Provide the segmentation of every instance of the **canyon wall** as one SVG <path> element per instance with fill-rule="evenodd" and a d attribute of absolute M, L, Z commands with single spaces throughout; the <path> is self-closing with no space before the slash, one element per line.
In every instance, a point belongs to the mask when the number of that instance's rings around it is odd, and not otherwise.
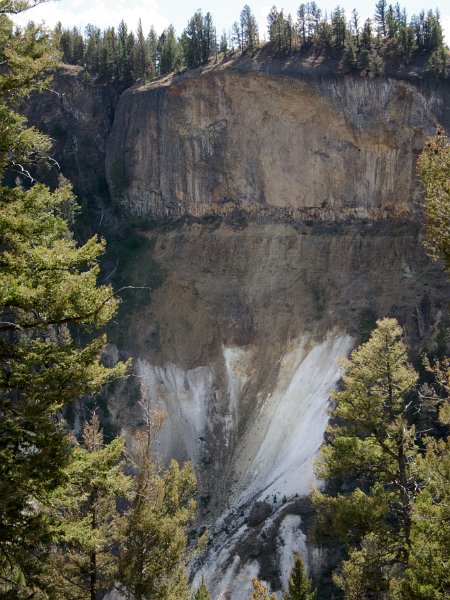
<path fill-rule="evenodd" d="M 288 215 L 296 219 L 314 218 L 337 220 L 353 217 L 374 219 L 408 217 L 411 213 L 416 190 L 415 161 L 426 137 L 435 131 L 435 116 L 431 110 L 440 98 L 426 99 L 410 82 L 353 77 L 298 78 L 255 72 L 242 72 L 231 69 L 211 69 L 196 77 L 188 76 L 128 90 L 121 96 L 107 150 L 107 176 L 113 195 L 133 214 L 159 218 L 187 213 L 198 216 L 227 213 L 235 207 L 252 212 L 263 211 L 267 214 Z"/>
<path fill-rule="evenodd" d="M 92 208 L 89 230 L 104 232 L 110 245 L 104 268 L 104 279 L 137 289 L 122 292 L 121 312 L 110 330 L 109 360 L 133 356 L 134 376 L 108 393 L 110 420 L 129 436 L 142 423 L 142 398 L 167 414 L 155 449 L 163 462 L 172 456 L 193 461 L 198 478 L 200 514 L 196 529 L 209 528 L 210 544 L 191 566 L 195 585 L 203 576 L 214 597 L 247 599 L 251 576 L 259 575 L 278 590 L 286 583 L 294 549 L 302 553 L 321 585 L 320 598 L 330 598 L 322 573 L 333 563 L 330 550 L 315 547 L 310 540 L 311 509 L 307 498 L 311 485 L 317 485 L 312 466 L 323 439 L 330 391 L 339 381 L 339 359 L 369 335 L 377 317 L 394 316 L 402 323 L 413 360 L 423 351 L 446 345 L 448 289 L 439 265 L 430 261 L 423 251 L 420 221 L 420 196 L 415 173 L 415 161 L 428 136 L 435 132 L 438 121 L 447 126 L 450 105 L 447 83 L 344 76 L 273 62 L 269 66 L 245 60 L 216 65 L 126 90 L 119 98 L 106 87 L 85 82 L 81 70 L 66 72 L 54 84 L 65 95 L 47 101 L 57 103 L 58 111 L 49 110 L 45 128 L 54 130 L 64 171 L 75 183 L 83 202 Z M 87 151 L 70 155 L 70 139 L 79 149 L 82 138 Z M 55 131 L 55 122 L 63 122 L 62 131 Z M 30 111 L 37 121 L 38 106 Z"/>

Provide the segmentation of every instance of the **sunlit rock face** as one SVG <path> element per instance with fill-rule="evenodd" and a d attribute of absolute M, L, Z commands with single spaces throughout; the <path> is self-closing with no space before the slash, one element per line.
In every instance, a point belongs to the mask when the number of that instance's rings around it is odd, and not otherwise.
<path fill-rule="evenodd" d="M 366 218 L 404 217 L 411 214 L 416 188 L 415 161 L 426 137 L 434 131 L 433 98 L 428 100 L 412 84 L 394 79 L 372 79 L 363 77 L 305 78 L 237 71 L 229 68 L 205 71 L 202 75 L 181 77 L 125 91 L 119 103 L 107 150 L 107 174 L 110 187 L 117 200 L 134 214 L 161 217 L 188 213 L 193 215 L 222 214 L 237 206 L 246 211 L 285 215 L 300 218 L 344 219 L 351 215 Z"/>

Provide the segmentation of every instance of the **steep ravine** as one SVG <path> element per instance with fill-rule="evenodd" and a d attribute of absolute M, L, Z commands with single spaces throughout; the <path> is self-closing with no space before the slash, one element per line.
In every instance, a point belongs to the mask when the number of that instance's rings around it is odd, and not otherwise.
<path fill-rule="evenodd" d="M 97 207 L 89 226 L 108 235 L 110 247 L 105 275 L 116 283 L 146 288 L 125 293 L 119 316 L 110 331 L 110 358 L 133 356 L 135 376 L 109 394 L 111 421 L 129 434 L 141 421 L 140 397 L 147 396 L 168 415 L 156 446 L 162 461 L 172 456 L 193 461 L 198 475 L 200 515 L 196 530 L 208 527 L 211 542 L 193 566 L 194 582 L 204 577 L 214 597 L 246 599 L 251 577 L 257 574 L 279 590 L 286 581 L 294 549 L 302 552 L 317 579 L 331 563 L 330 551 L 315 548 L 309 537 L 311 511 L 306 497 L 314 481 L 313 462 L 323 438 L 329 392 L 339 379 L 339 359 L 368 334 L 377 316 L 396 316 L 404 327 L 413 359 L 424 350 L 442 345 L 448 323 L 444 305 L 449 293 L 439 266 L 428 259 L 422 249 L 415 162 L 425 140 L 448 115 L 448 84 L 325 75 L 272 63 L 268 74 L 256 61 L 217 66 L 126 90 L 119 99 L 107 87 L 85 83 L 80 72 L 69 71 L 55 82 L 64 90 L 53 119 L 50 105 L 44 126 L 55 131 L 64 173 L 74 179 L 85 205 Z M 81 176 L 69 143 L 83 140 L 90 152 L 97 184 L 89 186 L 89 176 Z M 66 126 L 63 132 L 54 128 L 60 120 Z M 87 98 L 83 104 L 78 100 L 81 89 Z M 31 113 L 39 123 L 39 106 Z M 106 176 L 111 196 L 103 189 Z M 324 587 L 320 597 L 330 597 Z"/>

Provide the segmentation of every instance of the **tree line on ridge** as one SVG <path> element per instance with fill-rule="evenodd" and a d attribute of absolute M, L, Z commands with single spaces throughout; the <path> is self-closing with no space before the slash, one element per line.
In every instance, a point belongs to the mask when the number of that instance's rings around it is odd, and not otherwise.
<path fill-rule="evenodd" d="M 397 3 L 393 5 L 384 0 L 378 0 L 373 17 L 362 21 L 355 8 L 349 17 L 339 5 L 327 16 L 314 1 L 300 5 L 294 17 L 272 6 L 267 18 L 267 42 L 262 42 L 256 19 L 248 5 L 244 6 L 237 21 L 233 23 L 229 32 L 224 31 L 218 36 L 211 13 L 202 14 L 201 10 L 196 11 L 178 38 L 172 24 L 159 35 L 153 26 L 145 33 L 140 20 L 134 33 L 123 20 L 117 28 L 109 27 L 103 30 L 93 24 L 87 26 L 83 33 L 78 27 L 64 28 L 60 22 L 55 29 L 65 63 L 83 66 L 94 77 L 103 82 L 120 82 L 124 87 L 138 81 L 150 81 L 158 76 L 204 65 L 212 58 L 243 54 L 253 55 L 262 47 L 277 55 L 311 52 L 318 56 L 339 58 L 342 72 L 359 72 L 374 75 L 382 74 L 385 60 L 395 60 L 407 65 L 416 54 L 428 56 L 428 72 L 436 76 L 445 74 L 448 53 L 445 47 L 439 11 L 422 11 L 409 19 L 405 10 Z"/>

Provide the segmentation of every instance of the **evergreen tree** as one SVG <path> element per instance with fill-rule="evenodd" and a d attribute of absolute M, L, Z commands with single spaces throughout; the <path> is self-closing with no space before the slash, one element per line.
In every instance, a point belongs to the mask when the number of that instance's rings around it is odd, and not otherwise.
<path fill-rule="evenodd" d="M 149 78 L 151 79 L 157 75 L 158 71 L 157 59 L 158 53 L 158 37 L 155 30 L 153 26 L 152 26 L 147 37 L 147 44 L 149 51 Z"/>
<path fill-rule="evenodd" d="M 120 539 L 120 527 L 121 519 L 118 509 L 118 500 L 126 500 L 131 484 L 131 478 L 123 474 L 124 458 L 123 460 L 124 442 L 123 438 L 117 438 L 105 446 L 98 416 L 94 413 L 83 429 L 82 444 L 74 446 L 72 460 L 66 471 L 67 483 L 56 490 L 52 498 L 52 515 L 58 519 L 60 533 L 62 540 L 49 556 L 49 562 L 52 567 L 50 574 L 52 594 L 54 598 L 71 600 L 96 599 L 114 586 L 117 573 L 117 550 Z"/>
<path fill-rule="evenodd" d="M 375 594 L 388 593 L 402 580 L 409 557 L 411 542 L 411 513 L 418 482 L 412 466 L 418 451 L 414 426 L 408 423 L 406 413 L 410 392 L 416 383 L 417 375 L 407 361 L 406 349 L 402 339 L 402 330 L 394 319 L 379 320 L 370 340 L 351 353 L 351 360 L 344 362 L 343 389 L 332 394 L 334 406 L 331 412 L 333 423 L 328 426 L 329 444 L 322 447 L 322 461 L 317 464 L 318 473 L 321 478 L 354 478 L 360 485 L 351 493 L 331 497 L 315 491 L 312 498 L 321 513 L 323 529 L 328 529 L 348 545 L 351 554 L 334 580 L 344 590 L 346 598 L 356 598 L 354 590 L 362 589 L 361 594 Z"/>
<path fill-rule="evenodd" d="M 253 55 L 259 46 L 259 37 L 257 21 L 248 5 L 245 5 L 242 10 L 240 16 L 241 44 L 243 52 L 247 50 Z"/>
<path fill-rule="evenodd" d="M 242 52 L 244 51 L 241 32 L 241 29 L 238 22 L 236 21 L 235 21 L 232 26 L 232 35 L 231 40 L 232 38 L 233 49 L 236 48 Z"/>
<path fill-rule="evenodd" d="M 131 85 L 133 80 L 132 78 L 133 54 L 135 42 L 133 33 L 128 31 L 128 27 L 122 19 L 117 29 L 118 62 L 118 66 L 117 70 L 120 81 L 126 86 Z"/>
<path fill-rule="evenodd" d="M 158 48 L 159 58 L 159 70 L 160 74 L 166 74 L 177 70 L 181 65 L 180 49 L 175 34 L 175 29 L 171 24 L 159 38 Z"/>
<path fill-rule="evenodd" d="M 136 35 L 136 42 L 133 51 L 133 74 L 135 80 L 144 80 L 149 78 L 151 70 L 150 67 L 150 62 L 149 49 L 143 32 L 141 19 L 139 19 Z"/>
<path fill-rule="evenodd" d="M 423 483 L 412 510 L 411 547 L 408 567 L 402 593 L 402 597 L 408 600 L 444 600 L 450 596 L 450 430 L 450 359 L 446 357 L 432 365 L 426 360 L 426 368 L 436 377 L 432 398 L 438 410 L 438 420 L 443 436 L 429 435 L 424 440 L 425 453 L 417 456 L 414 465 Z M 450 155 L 448 139 L 441 132 L 429 141 L 418 160 L 418 170 L 424 194 L 424 211 L 427 219 L 425 224 L 427 236 L 426 249 L 433 259 L 442 258 L 445 271 L 450 277 Z"/>
<path fill-rule="evenodd" d="M 414 30 L 409 26 L 402 26 L 399 31 L 398 38 L 398 51 L 402 56 L 405 64 L 409 64 L 414 53 L 416 49 L 416 45 L 415 41 Z"/>
<path fill-rule="evenodd" d="M 116 80 L 118 77 L 118 45 L 116 33 L 114 27 L 106 29 L 103 34 L 101 50 L 100 70 L 99 75 L 102 80 L 109 82 Z"/>
<path fill-rule="evenodd" d="M 370 52 L 372 45 L 372 23 L 370 19 L 367 19 L 365 22 L 361 33 L 360 50 L 366 50 Z"/>
<path fill-rule="evenodd" d="M 249 600 L 277 600 L 277 597 L 275 593 L 270 593 L 269 588 L 262 583 L 259 579 L 255 578 L 252 581 L 253 590 Z"/>
<path fill-rule="evenodd" d="M 297 26 L 300 39 L 300 44 L 305 46 L 307 39 L 306 33 L 307 29 L 307 10 L 306 5 L 302 3 L 299 7 L 297 11 Z"/>
<path fill-rule="evenodd" d="M 432 53 L 430 57 L 428 62 L 427 67 L 428 72 L 432 74 L 437 78 L 445 76 L 448 58 L 448 49 L 442 47 Z"/>
<path fill-rule="evenodd" d="M 99 28 L 91 24 L 86 26 L 86 44 L 84 56 L 85 65 L 88 71 L 94 74 L 98 74 L 100 69 L 101 51 L 101 32 Z"/>
<path fill-rule="evenodd" d="M 0 54 L 3 67 L 0 77 L 0 228 L 2 240 L 0 259 L 0 412 L 2 416 L 0 442 L 0 586 L 5 597 L 19 597 L 25 588 L 31 597 L 41 568 L 39 556 L 48 549 L 56 533 L 46 509 L 51 493 L 65 479 L 65 469 L 70 459 L 70 440 L 60 416 L 60 409 L 72 400 L 99 390 L 105 382 L 124 374 L 123 364 L 110 371 L 99 363 L 105 340 L 103 336 L 92 339 L 92 330 L 107 323 L 116 310 L 117 303 L 109 286 L 97 287 L 98 257 L 105 245 L 94 237 L 81 247 L 74 242 L 67 220 L 74 213 L 74 201 L 68 186 L 52 191 L 42 185 L 36 184 L 28 172 L 28 165 L 46 156 L 51 146 L 48 138 L 28 126 L 18 110 L 24 97 L 48 85 L 48 72 L 58 64 L 59 54 L 47 31 L 33 24 L 15 33 L 8 14 L 28 8 L 32 2 L 0 0 Z M 71 333 L 77 331 L 90 330 L 92 340 L 82 347 Z M 11 175 L 27 179 L 30 186 L 6 187 L 6 180 L 11 181 Z"/>
<path fill-rule="evenodd" d="M 382 75 L 384 71 L 383 61 L 375 49 L 372 49 L 368 57 L 368 72 L 371 77 L 374 77 Z"/>
<path fill-rule="evenodd" d="M 333 47 L 338 51 L 342 49 L 344 45 L 346 38 L 347 28 L 345 14 L 344 10 L 339 7 L 338 6 L 332 14 L 331 20 L 331 24 L 333 40 Z"/>
<path fill-rule="evenodd" d="M 283 600 L 316 600 L 317 596 L 317 592 L 312 590 L 312 581 L 307 577 L 302 559 L 300 555 L 296 553 L 294 559 L 294 565 L 290 574 L 287 592 L 283 592 Z"/>
<path fill-rule="evenodd" d="M 358 12 L 354 9 L 353 8 L 352 15 L 350 29 L 355 41 L 356 46 L 359 51 L 360 45 L 360 24 Z"/>
<path fill-rule="evenodd" d="M 193 68 L 202 64 L 206 64 L 211 56 L 216 53 L 216 35 L 215 28 L 213 24 L 212 15 L 208 12 L 204 17 L 199 9 L 189 21 L 188 25 L 184 31 L 180 40 L 183 51 L 184 61 L 188 68 Z"/>
<path fill-rule="evenodd" d="M 202 56 L 202 60 L 205 65 L 208 62 L 209 58 L 216 55 L 217 51 L 216 30 L 213 21 L 211 13 L 207 12 L 204 18 L 203 23 L 203 33 Z"/>
<path fill-rule="evenodd" d="M 280 51 L 285 45 L 285 41 L 284 37 L 285 33 L 285 21 L 283 11 L 278 12 L 276 6 L 273 6 L 267 18 L 269 38 L 269 42 L 273 44 L 277 51 Z"/>
<path fill-rule="evenodd" d="M 306 7 L 307 9 L 307 34 L 308 40 L 313 40 L 317 34 L 321 20 L 321 10 L 314 1 L 307 3 Z"/>
<path fill-rule="evenodd" d="M 322 19 L 318 24 L 315 30 L 314 43 L 315 49 L 319 52 L 324 51 L 322 52 L 328 53 L 332 50 L 333 44 L 333 30 L 331 25 L 326 19 Z"/>
<path fill-rule="evenodd" d="M 375 22 L 378 26 L 378 31 L 381 36 L 386 36 L 387 32 L 387 25 L 386 21 L 387 11 L 387 0 L 378 0 L 375 7 Z"/>
<path fill-rule="evenodd" d="M 349 39 L 346 43 L 340 65 L 341 70 L 345 73 L 357 71 L 361 64 L 358 61 L 358 56 L 357 49 L 355 43 L 353 39 Z"/>
<path fill-rule="evenodd" d="M 447 137 L 441 131 L 438 135 L 428 141 L 418 161 L 419 175 L 426 201 L 423 207 L 425 219 L 425 228 L 427 236 L 426 249 L 434 259 L 441 259 L 447 272 L 450 272 L 450 148 L 450 144 Z"/>
<path fill-rule="evenodd" d="M 422 488 L 414 503 L 412 511 L 411 546 L 407 571 L 402 591 L 402 598 L 409 600 L 444 600 L 450 596 L 450 420 L 450 360 L 446 358 L 434 365 L 431 370 L 436 376 L 438 390 L 433 397 L 439 409 L 438 422 L 445 433 L 442 438 L 427 436 L 424 441 L 425 452 L 417 457 L 414 465 L 423 483 Z"/>
<path fill-rule="evenodd" d="M 204 26 L 202 13 L 199 9 L 190 19 L 186 28 L 183 32 L 181 39 L 181 44 L 183 49 L 184 61 L 188 68 L 193 68 L 199 66 L 203 61 L 203 50 Z"/>
<path fill-rule="evenodd" d="M 211 597 L 209 593 L 208 589 L 203 580 L 200 586 L 193 596 L 191 600 L 211 600 Z"/>
<path fill-rule="evenodd" d="M 225 57 L 228 53 L 229 48 L 228 47 L 228 37 L 225 31 L 223 31 L 221 37 L 220 36 L 219 48 L 219 52 L 225 55 Z"/>
<path fill-rule="evenodd" d="M 193 496 L 197 485 L 191 463 L 187 463 L 181 468 L 173 459 L 168 470 L 161 475 L 153 458 L 151 449 L 154 433 L 160 428 L 161 418 L 160 414 L 154 415 L 145 407 L 144 414 L 147 430 L 136 433 L 136 443 L 138 451 L 137 471 L 131 509 L 127 511 L 119 563 L 118 587 L 125 597 L 135 600 L 182 600 L 188 598 L 188 588 L 184 562 L 186 554 L 187 540 L 187 528 L 195 515 L 196 505 Z"/>

